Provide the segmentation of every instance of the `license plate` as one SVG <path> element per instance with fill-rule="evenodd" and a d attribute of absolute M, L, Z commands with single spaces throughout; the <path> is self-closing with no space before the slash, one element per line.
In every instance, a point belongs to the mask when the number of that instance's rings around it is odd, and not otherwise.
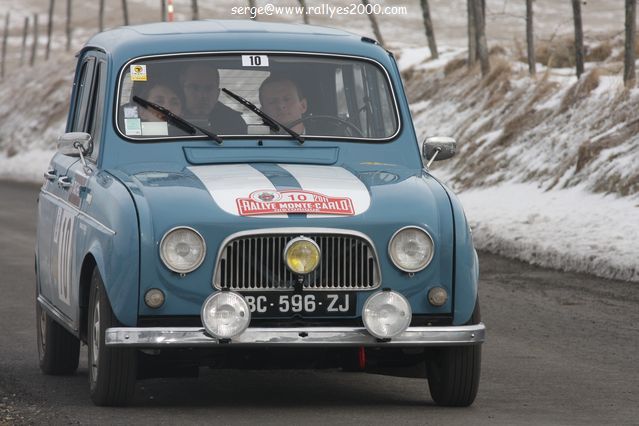
<path fill-rule="evenodd" d="M 321 292 L 311 293 L 292 293 L 270 292 L 269 293 L 251 294 L 244 294 L 244 297 L 249 305 L 252 317 L 260 318 L 263 317 L 290 317 L 296 315 L 300 315 L 304 317 L 354 316 L 355 312 L 356 302 L 356 297 L 355 293 L 344 292 L 336 293 Z"/>

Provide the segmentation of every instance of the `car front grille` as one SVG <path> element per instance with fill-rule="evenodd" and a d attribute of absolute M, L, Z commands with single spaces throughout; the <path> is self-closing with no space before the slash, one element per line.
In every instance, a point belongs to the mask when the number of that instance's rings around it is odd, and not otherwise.
<path fill-rule="evenodd" d="M 304 278 L 302 286 L 306 290 L 368 290 L 380 287 L 380 273 L 376 253 L 370 240 L 361 234 L 329 232 L 325 233 L 316 232 L 308 233 L 297 230 L 289 233 L 240 235 L 228 239 L 219 255 L 213 284 L 215 288 L 245 291 L 280 290 L 292 290 L 299 277 L 288 269 L 284 260 L 284 248 L 289 241 L 302 235 L 315 241 L 321 249 L 321 262 L 317 269 Z"/>

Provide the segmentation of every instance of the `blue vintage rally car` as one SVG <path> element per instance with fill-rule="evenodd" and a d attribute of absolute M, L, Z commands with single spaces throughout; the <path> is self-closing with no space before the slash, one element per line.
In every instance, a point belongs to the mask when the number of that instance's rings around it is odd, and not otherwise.
<path fill-rule="evenodd" d="M 455 141 L 441 136 L 418 143 L 394 56 L 371 39 L 328 28 L 238 21 L 202 21 L 125 27 L 98 34 L 79 53 L 66 131 L 51 162 L 39 196 L 36 259 L 37 285 L 37 334 L 41 369 L 48 374 L 73 374 L 78 367 L 80 342 L 87 342 L 90 396 L 97 405 L 122 405 L 130 402 L 139 378 L 198 373 L 198 368 L 331 368 L 428 379 L 431 397 L 440 405 L 469 405 L 474 401 L 479 383 L 481 344 L 486 336 L 478 305 L 478 262 L 470 231 L 458 198 L 428 171 L 429 162 L 454 155 Z"/>

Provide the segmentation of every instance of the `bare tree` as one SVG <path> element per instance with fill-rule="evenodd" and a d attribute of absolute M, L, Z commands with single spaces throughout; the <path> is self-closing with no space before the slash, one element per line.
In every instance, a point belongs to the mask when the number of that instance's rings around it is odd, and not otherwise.
<path fill-rule="evenodd" d="M 584 56 L 583 37 L 583 33 L 581 13 L 581 0 L 572 0 L 573 15 L 574 21 L 575 43 L 575 51 L 576 69 L 577 77 L 580 78 L 584 71 Z"/>
<path fill-rule="evenodd" d="M 378 24 L 377 20 L 374 14 L 370 13 L 368 16 L 376 38 L 380 45 L 384 45 L 384 42 Z M 361 2 L 365 7 L 367 10 L 370 3 L 369 0 L 361 0 Z"/>
<path fill-rule="evenodd" d="M 636 77 L 635 76 L 635 46 L 636 24 L 636 0 L 625 0 L 625 44 L 624 67 L 624 83 L 627 88 L 634 85 Z"/>
<path fill-rule="evenodd" d="M 490 67 L 489 56 L 485 32 L 485 19 L 484 15 L 485 11 L 482 1 L 477 0 L 473 2 L 473 8 L 476 27 L 476 40 L 479 60 L 480 62 L 482 75 L 485 76 L 490 72 Z"/>
<path fill-rule="evenodd" d="M 197 20 L 199 19 L 198 2 L 197 0 L 193 0 L 191 1 L 192 11 L 192 20 Z"/>
<path fill-rule="evenodd" d="M 123 16 L 124 25 L 129 25 L 129 20 L 128 9 L 127 0 L 122 0 L 122 4 Z"/>
<path fill-rule="evenodd" d="M 27 40 L 29 27 L 29 17 L 25 17 L 22 38 L 22 44 L 20 62 L 20 66 L 23 66 L 26 55 Z"/>
<path fill-rule="evenodd" d="M 45 60 L 48 60 L 50 55 L 51 42 L 53 23 L 53 15 L 55 0 L 49 0 L 48 22 L 47 29 L 47 42 L 45 56 Z"/>
<path fill-rule="evenodd" d="M 309 19 L 306 13 L 306 4 L 305 0 L 298 0 L 298 1 L 300 5 L 303 9 L 303 20 L 305 24 L 309 24 Z"/>
<path fill-rule="evenodd" d="M 529 71 L 531 75 L 536 75 L 536 64 L 534 46 L 533 18 L 533 0 L 526 0 L 526 29 L 527 51 L 527 56 Z"/>
<path fill-rule="evenodd" d="M 30 66 L 33 66 L 35 62 L 37 50 L 38 40 L 38 15 L 36 12 L 34 15 L 34 30 L 32 44 L 32 48 L 30 60 Z"/>
<path fill-rule="evenodd" d="M 99 30 L 101 33 L 104 29 L 104 12 L 105 0 L 99 0 Z"/>
<path fill-rule="evenodd" d="M 476 62 L 477 58 L 477 47 L 476 42 L 477 38 L 476 31 L 475 14 L 473 5 L 476 0 L 467 0 L 467 6 L 468 28 L 468 66 L 470 67 Z"/>
<path fill-rule="evenodd" d="M 66 9 L 66 26 L 65 30 L 66 36 L 66 51 L 69 51 L 71 47 L 72 31 L 71 21 L 72 15 L 72 0 L 67 0 Z"/>
<path fill-rule="evenodd" d="M 429 5 L 428 0 L 420 0 L 421 5 L 423 14 L 423 19 L 425 30 L 426 36 L 428 41 L 429 49 L 431 53 L 431 57 L 434 59 L 438 59 L 438 52 L 434 32 L 434 30 L 431 18 Z"/>
<path fill-rule="evenodd" d="M 10 14 L 8 11 L 5 16 L 5 23 L 3 36 L 2 47 L 2 51 L 0 71 L 0 79 L 4 79 L 5 71 L 5 63 L 6 59 L 7 43 L 9 34 Z"/>
<path fill-rule="evenodd" d="M 161 6 L 161 20 L 162 22 L 166 22 L 167 20 L 167 11 L 166 0 L 160 0 Z"/>

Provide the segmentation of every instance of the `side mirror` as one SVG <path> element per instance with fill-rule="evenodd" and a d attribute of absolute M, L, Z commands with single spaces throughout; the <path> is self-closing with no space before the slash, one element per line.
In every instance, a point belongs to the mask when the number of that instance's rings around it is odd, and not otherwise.
<path fill-rule="evenodd" d="M 438 161 L 448 159 L 454 156 L 456 151 L 456 142 L 454 138 L 448 137 L 436 136 L 427 138 L 423 144 L 422 149 L 422 157 L 428 168 L 433 161 Z"/>
<path fill-rule="evenodd" d="M 83 156 L 87 154 L 90 148 L 91 136 L 90 134 L 82 132 L 69 132 L 71 133 L 66 133 L 58 138 L 57 149 L 61 154 L 74 157 Z"/>

